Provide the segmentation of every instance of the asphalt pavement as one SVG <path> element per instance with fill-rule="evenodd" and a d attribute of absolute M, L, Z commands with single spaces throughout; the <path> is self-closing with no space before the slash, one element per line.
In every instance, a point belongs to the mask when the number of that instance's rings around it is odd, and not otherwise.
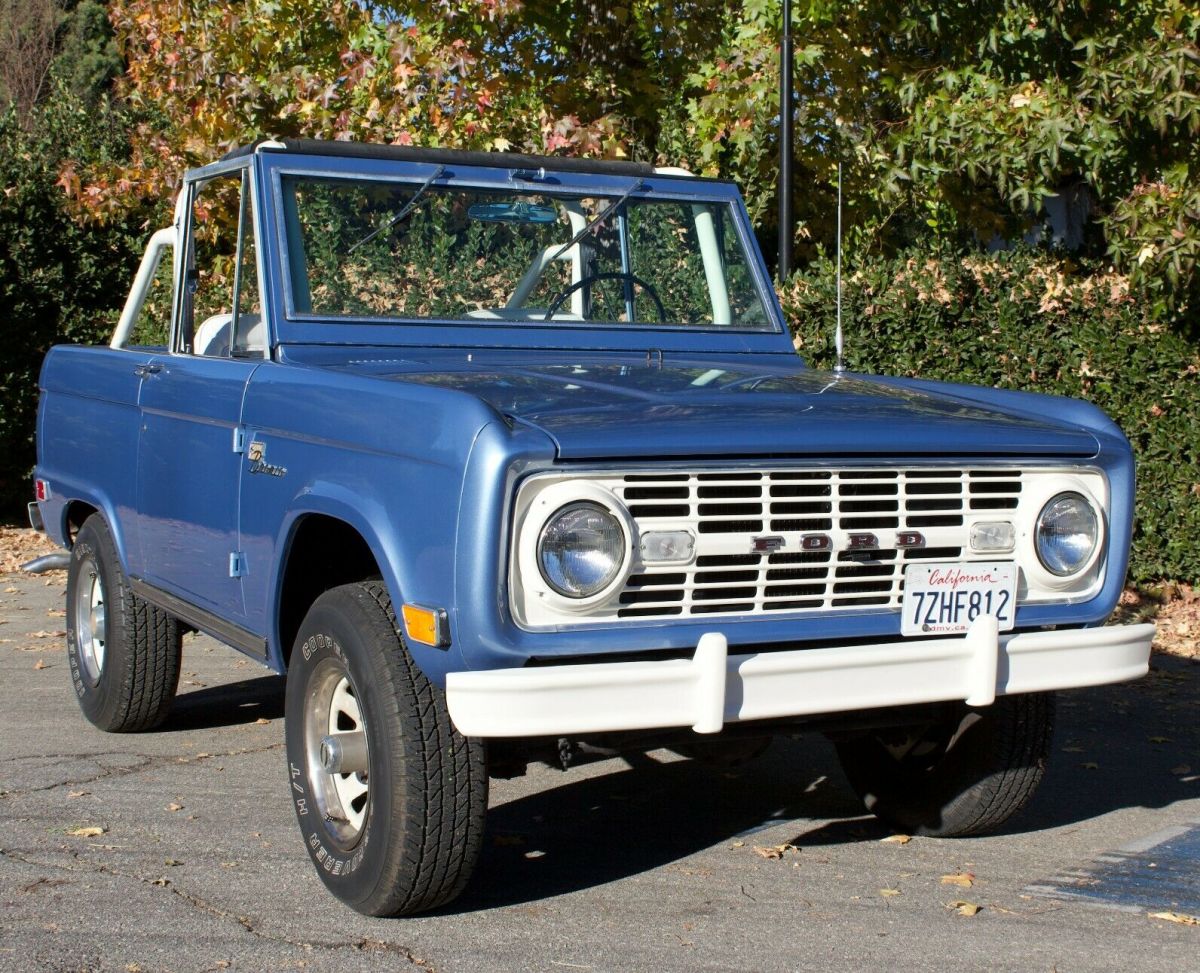
<path fill-rule="evenodd" d="M 71 691 L 65 659 L 62 574 L 41 578 L 0 576 L 0 971 L 413 970 L 459 973 L 509 971 L 835 971 L 840 970 L 1195 971 L 1200 965 L 1200 891 L 1200 662 L 1156 656 L 1151 676 L 1135 684 L 1062 694 L 1051 768 L 1034 802 L 1001 834 L 976 839 L 899 841 L 861 810 L 824 738 L 777 741 L 763 758 L 735 771 L 718 771 L 661 751 L 633 761 L 611 760 L 564 772 L 537 765 L 524 778 L 493 782 L 486 849 L 480 871 L 462 899 L 439 914 L 399 920 L 367 919 L 342 906 L 325 891 L 304 853 L 286 789 L 282 718 L 283 680 L 205 637 L 186 637 L 179 699 L 166 727 L 145 735 L 106 735 L 83 720 Z"/>

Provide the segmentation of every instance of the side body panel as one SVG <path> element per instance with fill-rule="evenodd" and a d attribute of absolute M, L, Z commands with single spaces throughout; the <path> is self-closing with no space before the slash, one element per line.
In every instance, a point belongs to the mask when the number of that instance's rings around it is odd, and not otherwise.
<path fill-rule="evenodd" d="M 257 370 L 248 388 L 243 414 L 248 454 L 242 458 L 241 543 L 245 556 L 246 628 L 269 637 L 271 666 L 282 669 L 285 648 L 279 644 L 278 608 L 290 542 L 306 516 L 316 514 L 345 521 L 366 540 L 394 599 L 453 609 L 455 550 L 464 469 L 480 428 L 502 422 L 495 412 L 473 397 L 457 392 L 387 383 L 322 369 L 271 362 Z M 464 668 L 459 639 L 447 650 L 413 646 L 417 662 L 435 679 L 453 668 Z M 249 450 L 257 443 L 254 451 L 273 472 L 254 472 Z"/>
<path fill-rule="evenodd" d="M 241 625 L 245 614 L 240 577 L 231 577 L 231 555 L 238 551 L 238 503 L 241 456 L 234 452 L 234 434 L 239 423 L 246 383 L 261 362 L 175 355 L 156 358 L 152 366 L 159 368 L 145 379 L 141 400 L 142 430 L 137 462 L 138 476 L 137 503 L 144 580 Z"/>
<path fill-rule="evenodd" d="M 142 554 L 135 525 L 137 449 L 139 430 L 138 397 L 142 379 L 137 371 L 152 361 L 153 353 L 145 350 L 56 346 L 48 353 L 41 372 L 38 435 L 38 464 L 34 475 L 49 482 L 52 498 L 41 506 L 48 534 L 60 545 L 68 545 L 65 517 L 67 500 L 80 500 L 105 513 L 118 548 L 131 574 L 141 570 Z"/>

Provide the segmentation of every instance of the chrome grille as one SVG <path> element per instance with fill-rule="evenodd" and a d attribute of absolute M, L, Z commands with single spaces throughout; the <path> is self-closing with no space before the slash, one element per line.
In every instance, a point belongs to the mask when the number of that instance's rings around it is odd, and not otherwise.
<path fill-rule="evenodd" d="M 913 561 L 989 559 L 968 554 L 970 524 L 1003 516 L 1018 507 L 1023 477 L 1021 469 L 819 469 L 639 474 L 613 478 L 612 491 L 625 502 L 641 533 L 657 530 L 690 530 L 696 538 L 697 557 L 690 565 L 642 565 L 629 577 L 615 605 L 618 619 L 901 607 L 904 567 Z M 845 536 L 859 531 L 878 535 L 878 549 L 845 550 Z M 896 550 L 896 532 L 919 531 L 926 538 L 924 547 Z M 783 537 L 784 547 L 773 553 L 753 553 L 755 539 L 766 535 Z M 803 550 L 802 537 L 821 533 L 834 538 L 831 550 Z"/>

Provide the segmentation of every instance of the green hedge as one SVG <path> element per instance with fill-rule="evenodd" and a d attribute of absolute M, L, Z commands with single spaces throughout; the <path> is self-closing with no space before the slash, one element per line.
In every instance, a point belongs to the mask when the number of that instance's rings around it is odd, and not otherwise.
<path fill-rule="evenodd" d="M 1073 263 L 1038 252 L 1021 250 L 991 255 L 940 254 L 914 250 L 891 258 L 866 258 L 844 271 L 843 312 L 847 367 L 853 371 L 893 374 L 1050 393 L 1088 399 L 1112 416 L 1132 442 L 1138 462 L 1137 512 L 1130 575 L 1135 580 L 1200 581 L 1200 354 L 1178 328 L 1151 320 L 1130 292 L 1126 279 L 1105 266 Z M 818 368 L 832 366 L 836 287 L 833 263 L 821 260 L 789 280 L 781 295 L 801 355 Z"/>
<path fill-rule="evenodd" d="M 29 476 L 35 459 L 34 440 L 38 376 L 43 356 L 51 344 L 65 341 L 87 343 L 106 342 L 119 314 L 151 226 L 145 213 L 120 226 L 84 226 L 71 217 L 64 191 L 58 183 L 63 158 L 94 159 L 127 150 L 122 120 L 103 105 L 87 104 L 60 89 L 22 125 L 13 110 L 0 111 L 0 495 L 0 520 L 16 521 L 24 518 L 24 503 L 33 497 Z"/>

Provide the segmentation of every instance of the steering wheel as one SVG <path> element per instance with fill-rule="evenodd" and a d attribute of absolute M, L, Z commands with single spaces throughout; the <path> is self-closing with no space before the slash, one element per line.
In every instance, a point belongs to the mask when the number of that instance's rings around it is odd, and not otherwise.
<path fill-rule="evenodd" d="M 606 280 L 623 280 L 642 288 L 653 300 L 658 316 L 658 321 L 664 324 L 668 319 L 662 302 L 651 284 L 631 273 L 621 272 L 605 272 L 586 276 L 564 288 L 552 301 L 546 313 L 544 320 L 548 322 L 552 320 L 555 313 L 568 298 L 576 291 L 595 282 Z"/>

